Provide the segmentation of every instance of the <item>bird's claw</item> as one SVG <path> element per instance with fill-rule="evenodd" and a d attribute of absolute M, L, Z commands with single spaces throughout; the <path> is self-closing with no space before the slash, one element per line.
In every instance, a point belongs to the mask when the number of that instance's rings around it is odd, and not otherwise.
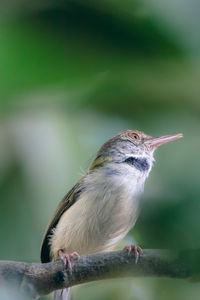
<path fill-rule="evenodd" d="M 135 260 L 135 264 L 137 264 L 139 258 L 143 253 L 142 249 L 138 246 L 134 245 L 128 245 L 124 247 L 123 250 L 123 251 L 127 251 L 129 256 L 132 251 L 134 252 Z"/>
<path fill-rule="evenodd" d="M 64 264 L 68 266 L 70 273 L 72 272 L 72 267 L 71 258 L 76 257 L 77 257 L 79 260 L 80 256 L 77 252 L 69 253 L 65 253 L 61 248 L 58 253 L 60 258 L 63 262 Z"/>

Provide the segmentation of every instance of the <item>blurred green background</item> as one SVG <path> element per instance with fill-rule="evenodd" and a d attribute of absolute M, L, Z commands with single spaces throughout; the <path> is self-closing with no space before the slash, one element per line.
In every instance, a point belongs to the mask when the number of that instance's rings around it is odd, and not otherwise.
<path fill-rule="evenodd" d="M 161 1 L 150 0 L 54 1 L 56 0 L 31 2 L 20 0 L 12 1 L 2 0 L 0 4 L 0 162 L 0 259 L 5 260 L 39 261 L 39 249 L 45 227 L 59 202 L 65 194 L 87 170 L 97 150 L 104 141 L 119 131 L 126 129 L 138 129 L 155 136 L 169 133 L 184 132 L 184 139 L 165 145 L 156 152 L 156 163 L 147 182 L 141 205 L 141 213 L 137 223 L 127 239 L 134 238 L 142 248 L 200 248 L 200 182 L 199 178 L 200 162 L 199 158 L 200 140 L 200 49 L 199 20 L 200 6 L 198 1 L 165 0 Z M 96 299 L 115 300 L 200 299 L 200 284 L 171 279 L 140 278 L 99 282 L 77 287 L 72 300 L 89 300 Z M 0 299 L 6 299 L 5 295 Z"/>

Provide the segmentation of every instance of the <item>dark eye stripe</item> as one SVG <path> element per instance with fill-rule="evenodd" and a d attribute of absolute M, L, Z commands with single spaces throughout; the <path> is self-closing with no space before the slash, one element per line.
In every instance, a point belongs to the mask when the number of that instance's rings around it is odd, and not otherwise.
<path fill-rule="evenodd" d="M 130 165 L 135 167 L 137 169 L 141 171 L 147 171 L 150 167 L 150 166 L 146 158 L 138 158 L 134 157 L 130 157 L 128 158 L 127 158 L 124 162 Z"/>

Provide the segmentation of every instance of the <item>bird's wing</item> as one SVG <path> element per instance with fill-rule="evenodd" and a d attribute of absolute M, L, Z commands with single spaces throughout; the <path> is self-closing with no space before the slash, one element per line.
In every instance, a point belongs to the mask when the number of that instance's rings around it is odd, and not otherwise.
<path fill-rule="evenodd" d="M 52 233 L 52 230 L 55 228 L 58 223 L 60 218 L 64 212 L 72 206 L 79 198 L 80 193 L 83 191 L 84 187 L 83 183 L 83 179 L 82 179 L 70 190 L 60 203 L 57 208 L 47 227 L 43 237 L 41 249 L 40 254 L 41 262 L 44 263 L 51 261 L 49 240 Z"/>

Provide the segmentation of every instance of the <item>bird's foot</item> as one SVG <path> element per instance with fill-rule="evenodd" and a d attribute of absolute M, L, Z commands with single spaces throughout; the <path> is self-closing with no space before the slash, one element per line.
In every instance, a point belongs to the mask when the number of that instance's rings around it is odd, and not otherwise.
<path fill-rule="evenodd" d="M 58 253 L 60 258 L 63 262 L 64 264 L 68 266 L 70 272 L 72 271 L 72 267 L 71 258 L 76 257 L 77 257 L 79 260 L 80 256 L 77 252 L 69 253 L 65 253 L 61 248 Z"/>
<path fill-rule="evenodd" d="M 136 265 L 137 263 L 139 258 L 143 253 L 142 249 L 138 246 L 134 245 L 128 245 L 124 247 L 123 250 L 123 251 L 127 251 L 129 256 L 132 251 L 134 252 L 135 260 Z"/>

